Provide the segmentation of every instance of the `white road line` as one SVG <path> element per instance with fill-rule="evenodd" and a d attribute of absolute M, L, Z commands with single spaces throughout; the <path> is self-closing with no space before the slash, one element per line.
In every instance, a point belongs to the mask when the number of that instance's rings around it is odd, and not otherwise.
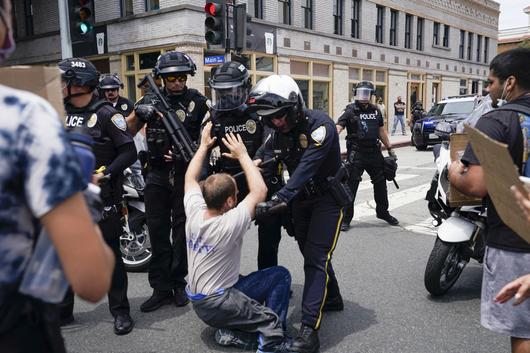
<path fill-rule="evenodd" d="M 364 174 L 368 179 L 368 180 L 363 181 L 359 184 L 358 191 L 360 191 L 368 189 L 372 189 L 372 187 L 373 187 L 368 175 Z M 395 178 L 397 182 L 417 177 L 420 175 L 412 174 L 400 174 L 398 173 Z M 388 181 L 387 184 L 392 185 L 393 185 L 393 181 Z"/>
<path fill-rule="evenodd" d="M 409 225 L 403 228 L 405 229 L 412 232 L 417 233 L 428 235 L 436 236 L 437 234 L 437 228 L 432 225 L 433 218 L 431 217 L 430 217 L 425 220 L 415 224 Z"/>
<path fill-rule="evenodd" d="M 408 166 L 404 166 L 398 165 L 398 170 L 403 169 L 409 169 L 426 170 L 435 170 L 438 168 L 434 167 L 426 167 Z"/>
<path fill-rule="evenodd" d="M 427 190 L 430 186 L 430 183 L 426 183 L 417 186 L 400 191 L 389 194 L 388 198 L 389 200 L 389 211 L 399 208 L 424 198 Z M 371 216 L 375 216 L 375 200 L 365 201 L 354 205 L 354 220 L 358 220 L 365 217 Z"/>

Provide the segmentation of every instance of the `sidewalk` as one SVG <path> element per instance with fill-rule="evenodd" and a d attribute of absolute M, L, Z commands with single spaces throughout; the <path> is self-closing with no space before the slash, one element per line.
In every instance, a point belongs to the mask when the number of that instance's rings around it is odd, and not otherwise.
<path fill-rule="evenodd" d="M 407 131 L 407 135 L 405 135 L 397 134 L 393 136 L 389 135 L 390 142 L 393 148 L 405 147 L 411 145 L 411 135 L 410 131 Z M 346 153 L 346 147 L 345 134 L 341 134 L 340 139 L 341 153 Z"/>

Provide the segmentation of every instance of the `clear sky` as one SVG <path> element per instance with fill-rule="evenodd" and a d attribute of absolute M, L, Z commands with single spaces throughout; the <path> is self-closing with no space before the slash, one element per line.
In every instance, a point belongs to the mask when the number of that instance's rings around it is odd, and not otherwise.
<path fill-rule="evenodd" d="M 530 0 L 494 0 L 500 4 L 500 10 L 499 29 L 515 28 L 528 26 L 528 15 L 523 12 L 523 9 L 528 6 L 530 6 Z"/>

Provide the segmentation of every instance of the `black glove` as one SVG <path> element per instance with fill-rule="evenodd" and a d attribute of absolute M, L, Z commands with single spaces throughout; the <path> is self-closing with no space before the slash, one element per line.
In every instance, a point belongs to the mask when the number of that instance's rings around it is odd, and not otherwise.
<path fill-rule="evenodd" d="M 397 156 L 393 149 L 388 149 L 388 151 L 387 151 L 389 156 L 393 158 L 393 159 L 397 161 Z"/>
<path fill-rule="evenodd" d="M 269 201 L 259 203 L 256 207 L 256 220 L 259 221 L 263 220 L 267 217 L 285 212 L 287 209 L 287 203 L 281 200 L 277 195 L 273 195 Z"/>
<path fill-rule="evenodd" d="M 135 113 L 136 115 L 142 122 L 147 123 L 154 122 L 156 119 L 157 115 L 157 111 L 155 107 L 151 105 L 145 104 L 137 104 L 135 108 Z"/>

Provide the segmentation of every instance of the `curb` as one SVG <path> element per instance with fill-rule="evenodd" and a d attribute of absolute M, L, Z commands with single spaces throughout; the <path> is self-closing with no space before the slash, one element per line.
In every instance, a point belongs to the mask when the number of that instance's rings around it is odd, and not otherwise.
<path fill-rule="evenodd" d="M 403 147 L 412 146 L 411 141 L 409 140 L 405 141 L 402 141 L 392 144 L 392 148 L 394 149 Z M 341 152 L 341 157 L 343 160 L 346 159 L 347 155 L 347 152 L 343 151 L 345 152 Z M 381 151 L 385 151 L 386 149 L 382 144 L 381 147 Z"/>

